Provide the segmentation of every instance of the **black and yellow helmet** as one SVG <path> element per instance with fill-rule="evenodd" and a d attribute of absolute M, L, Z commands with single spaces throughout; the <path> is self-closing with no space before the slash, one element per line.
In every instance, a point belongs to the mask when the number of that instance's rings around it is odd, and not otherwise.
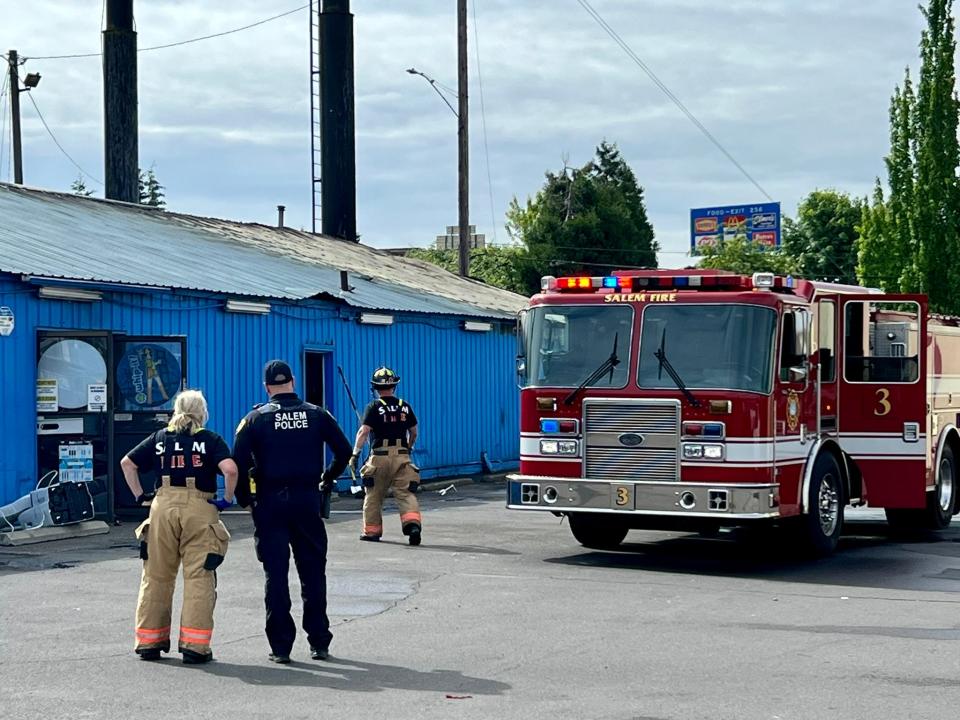
<path fill-rule="evenodd" d="M 400 382 L 400 376 L 388 367 L 381 367 L 374 371 L 371 379 L 371 383 L 374 388 L 381 388 L 392 387 L 396 385 Z"/>

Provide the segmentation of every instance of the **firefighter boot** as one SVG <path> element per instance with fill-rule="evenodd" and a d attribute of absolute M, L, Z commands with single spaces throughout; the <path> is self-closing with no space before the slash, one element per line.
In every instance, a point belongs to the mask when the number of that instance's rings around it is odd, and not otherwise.
<path fill-rule="evenodd" d="M 181 511 L 181 541 L 184 583 L 183 603 L 179 641 L 179 648 L 185 664 L 200 664 L 212 659 L 210 645 L 213 629 L 213 617 L 216 600 L 216 570 L 224 560 L 230 536 L 220 519 L 215 507 L 206 500 L 213 495 L 187 488 L 188 499 Z"/>
<path fill-rule="evenodd" d="M 394 461 L 395 467 L 393 475 L 393 494 L 399 509 L 403 534 L 408 536 L 410 546 L 417 546 L 421 544 L 422 520 L 418 501 L 414 493 L 410 491 L 410 483 L 419 483 L 420 477 L 416 468 L 410 460 L 408 455 L 398 454 L 389 458 Z"/>

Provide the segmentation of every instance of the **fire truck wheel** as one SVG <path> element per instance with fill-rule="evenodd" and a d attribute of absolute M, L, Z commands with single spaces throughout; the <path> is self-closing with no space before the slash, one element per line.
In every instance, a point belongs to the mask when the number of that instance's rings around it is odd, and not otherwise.
<path fill-rule="evenodd" d="M 844 504 L 843 479 L 838 465 L 832 454 L 823 451 L 817 458 L 813 468 L 807 501 L 809 512 L 802 516 L 803 548 L 815 556 L 826 556 L 833 552 L 837 546 L 841 534 L 844 518 Z"/>
<path fill-rule="evenodd" d="M 593 549 L 609 550 L 617 548 L 624 541 L 629 529 L 625 525 L 603 515 L 594 515 L 579 513 L 571 513 L 569 517 L 571 531 L 575 538 L 581 545 Z"/>

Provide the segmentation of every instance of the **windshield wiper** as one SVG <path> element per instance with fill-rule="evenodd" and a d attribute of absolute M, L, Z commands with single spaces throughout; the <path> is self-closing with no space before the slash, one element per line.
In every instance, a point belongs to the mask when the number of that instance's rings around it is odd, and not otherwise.
<path fill-rule="evenodd" d="M 565 405 L 570 405 L 584 388 L 595 382 L 606 373 L 610 372 L 610 382 L 612 382 L 613 374 L 614 369 L 621 363 L 617 355 L 618 341 L 618 332 L 615 336 L 611 354 L 598 368 L 564 399 Z"/>
<path fill-rule="evenodd" d="M 694 395 L 689 390 L 675 369 L 667 358 L 665 352 L 665 348 L 666 328 L 664 328 L 660 347 L 654 354 L 659 363 L 658 374 L 658 380 L 662 378 L 662 372 L 665 367 L 668 374 L 676 385 L 684 394 L 687 399 L 693 407 L 699 407 L 700 403 Z"/>

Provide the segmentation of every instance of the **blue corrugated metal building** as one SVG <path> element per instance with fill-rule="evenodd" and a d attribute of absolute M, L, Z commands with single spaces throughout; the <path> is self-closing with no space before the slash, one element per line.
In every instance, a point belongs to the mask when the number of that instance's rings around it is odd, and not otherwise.
<path fill-rule="evenodd" d="M 523 297 L 448 273 L 427 263 L 393 256 L 368 247 L 293 230 L 168 213 L 151 208 L 0 184 L 0 438 L 0 506 L 29 492 L 43 475 L 55 469 L 65 477 L 93 479 L 98 513 L 107 517 L 131 504 L 118 465 L 119 457 L 167 418 L 174 393 L 182 386 L 203 389 L 211 408 L 210 427 L 226 437 L 253 404 L 264 400 L 260 369 L 269 358 L 282 357 L 291 361 L 302 395 L 328 408 L 351 436 L 357 424 L 340 376 L 341 369 L 361 408 L 370 398 L 368 379 L 375 366 L 389 365 L 403 377 L 399 393 L 415 407 L 422 426 L 415 459 L 426 478 L 515 467 L 519 459 L 518 395 L 514 376 L 514 315 L 524 303 Z"/>

